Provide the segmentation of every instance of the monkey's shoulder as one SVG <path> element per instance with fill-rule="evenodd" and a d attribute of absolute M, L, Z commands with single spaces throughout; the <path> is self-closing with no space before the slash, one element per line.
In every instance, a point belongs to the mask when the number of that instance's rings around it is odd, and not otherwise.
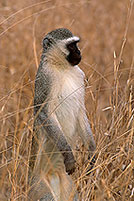
<path fill-rule="evenodd" d="M 50 74 L 47 70 L 47 68 L 42 68 L 42 66 L 40 65 L 37 72 L 35 80 L 35 92 L 34 101 L 34 105 L 39 104 L 45 103 L 44 102 L 48 97 L 50 93 L 51 89 L 52 82 L 52 78 L 51 73 Z"/>

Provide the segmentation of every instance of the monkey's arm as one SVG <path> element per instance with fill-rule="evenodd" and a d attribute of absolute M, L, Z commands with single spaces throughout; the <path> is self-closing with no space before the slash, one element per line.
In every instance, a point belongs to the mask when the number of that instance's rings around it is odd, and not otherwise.
<path fill-rule="evenodd" d="M 79 114 L 78 122 L 79 128 L 79 132 L 85 146 L 91 154 L 92 155 L 96 148 L 95 142 L 93 136 L 90 126 L 90 124 L 87 117 L 86 112 L 86 110 L 84 106 L 82 106 L 84 107 L 80 109 Z"/>
<path fill-rule="evenodd" d="M 78 131 L 82 139 L 84 146 L 88 152 L 88 158 L 89 160 L 90 158 L 89 163 L 90 161 L 88 171 L 90 171 L 93 167 L 95 163 L 96 158 L 94 154 L 96 147 L 96 146 L 93 136 L 90 126 L 90 124 L 87 117 L 86 112 L 86 110 L 84 106 L 83 109 L 81 107 L 78 120 L 78 125 L 79 131 Z"/>

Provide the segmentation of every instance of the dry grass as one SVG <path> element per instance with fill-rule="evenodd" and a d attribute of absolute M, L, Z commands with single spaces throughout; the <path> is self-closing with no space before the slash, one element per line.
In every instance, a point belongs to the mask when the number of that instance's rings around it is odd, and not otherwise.
<path fill-rule="evenodd" d="M 97 159 L 93 170 L 90 175 L 86 175 L 86 170 L 84 166 L 79 167 L 74 176 L 79 192 L 81 200 L 86 201 L 92 200 L 97 201 L 123 201 L 134 200 L 134 36 L 134 23 L 133 0 L 120 0 L 116 1 L 110 0 L 90 0 L 76 0 L 72 1 L 50 0 L 46 1 L 36 0 L 11 1 L 1 0 L 0 5 L 0 107 L 0 158 L 1 162 L 0 169 L 0 200 L 4 201 L 7 200 L 26 200 L 28 165 L 29 154 L 32 132 L 32 124 L 33 120 L 32 109 L 32 104 L 35 73 L 38 65 L 41 51 L 41 41 L 44 35 L 49 31 L 55 28 L 62 27 L 67 27 L 74 33 L 82 38 L 80 46 L 82 50 L 83 59 L 80 65 L 86 74 L 87 78 L 86 100 L 87 108 L 92 128 L 97 145 L 96 155 Z"/>

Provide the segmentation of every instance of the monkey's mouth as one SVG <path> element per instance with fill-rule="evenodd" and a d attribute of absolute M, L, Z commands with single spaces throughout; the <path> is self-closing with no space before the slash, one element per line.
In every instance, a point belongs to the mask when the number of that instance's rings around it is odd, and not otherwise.
<path fill-rule="evenodd" d="M 71 53 L 66 57 L 67 61 L 73 66 L 78 65 L 80 63 L 81 59 L 81 54 L 79 50 L 77 52 L 73 52 L 73 54 Z"/>

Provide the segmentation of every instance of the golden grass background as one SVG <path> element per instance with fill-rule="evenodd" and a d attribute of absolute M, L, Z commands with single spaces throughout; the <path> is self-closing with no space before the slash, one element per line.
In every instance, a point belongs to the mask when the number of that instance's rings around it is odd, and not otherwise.
<path fill-rule="evenodd" d="M 5 0 L 1 0 L 0 3 L 0 162 L 0 201 L 13 200 L 26 200 L 28 185 L 27 181 L 29 153 L 32 134 L 32 130 L 33 116 L 32 112 L 33 108 L 32 104 L 34 92 L 34 83 L 35 75 L 41 55 L 41 42 L 46 33 L 56 28 L 63 27 L 69 28 L 74 34 L 81 37 L 80 47 L 82 51 L 83 58 L 80 66 L 86 75 L 86 100 L 87 110 L 96 142 L 97 146 L 96 154 L 97 159 L 93 169 L 90 175 L 86 175 L 86 171 L 82 163 L 74 175 L 75 180 L 81 201 L 123 201 L 134 200 L 134 17 L 133 0 L 120 0 L 116 1 L 110 0 L 73 0 L 75 1 L 67 0 L 63 1 L 59 0 L 50 0 L 46 1 L 36 0 L 11 1 Z"/>

